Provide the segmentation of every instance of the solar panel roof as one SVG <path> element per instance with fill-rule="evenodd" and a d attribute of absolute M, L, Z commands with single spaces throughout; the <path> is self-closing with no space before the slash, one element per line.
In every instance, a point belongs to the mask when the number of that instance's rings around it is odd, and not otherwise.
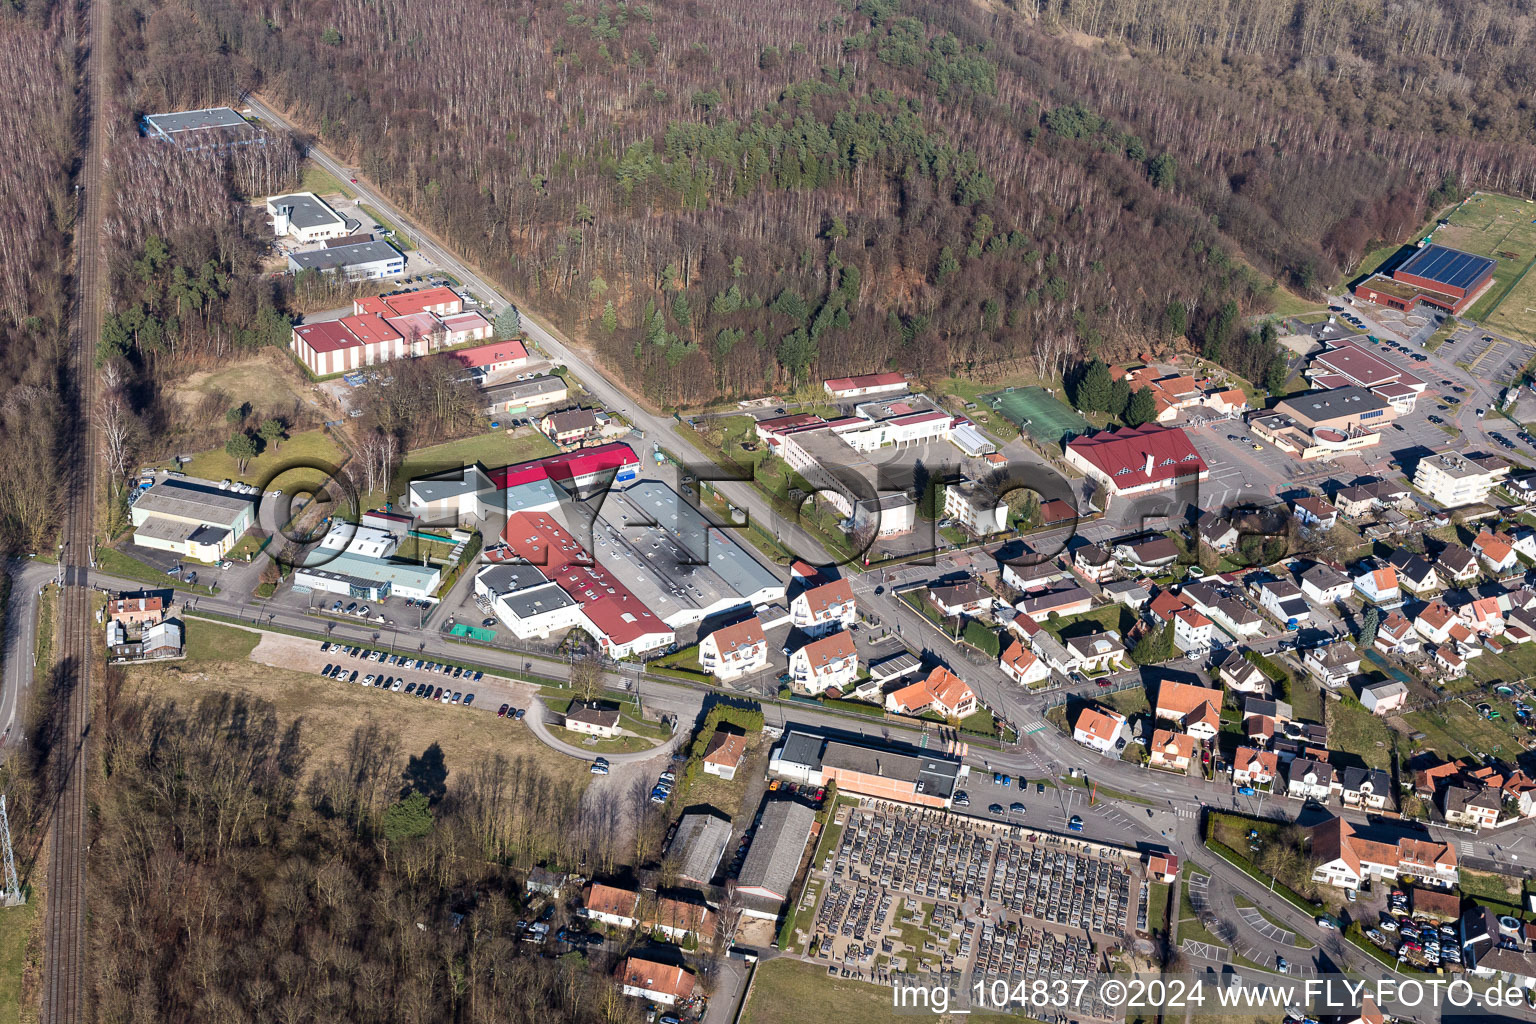
<path fill-rule="evenodd" d="M 1393 272 L 1408 274 L 1441 283 L 1455 288 L 1468 289 L 1495 267 L 1494 259 L 1468 253 L 1443 246 L 1431 244 L 1420 249 Z"/>

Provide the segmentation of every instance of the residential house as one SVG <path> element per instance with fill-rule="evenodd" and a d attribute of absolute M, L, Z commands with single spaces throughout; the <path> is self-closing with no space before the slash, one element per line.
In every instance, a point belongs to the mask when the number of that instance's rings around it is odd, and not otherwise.
<path fill-rule="evenodd" d="M 1178 559 L 1179 549 L 1173 540 L 1162 534 L 1141 540 L 1117 544 L 1114 550 L 1115 557 L 1138 571 L 1149 572 L 1172 565 Z"/>
<path fill-rule="evenodd" d="M 1482 530 L 1471 545 L 1474 552 L 1491 573 L 1499 575 L 1512 571 L 1520 562 L 1509 537 L 1502 534 L 1492 534 Z"/>
<path fill-rule="evenodd" d="M 104 609 L 105 622 L 122 622 L 136 626 L 154 625 L 164 619 L 166 611 L 164 599 L 159 596 L 141 597 L 123 597 L 108 602 Z"/>
<path fill-rule="evenodd" d="M 659 897 L 653 914 L 642 924 L 672 941 L 682 943 L 690 939 L 701 946 L 707 945 L 714 938 L 716 927 L 716 916 L 708 906 L 667 897 Z"/>
<path fill-rule="evenodd" d="M 1170 884 L 1177 878 L 1180 868 L 1179 856 L 1169 853 L 1165 854 L 1149 853 L 1147 860 L 1147 872 L 1150 879 L 1166 884 Z"/>
<path fill-rule="evenodd" d="M 698 656 L 701 670 L 721 680 L 732 680 L 766 669 L 768 664 L 768 649 L 766 637 L 760 619 L 754 616 L 739 623 L 719 629 L 705 636 L 699 645 Z"/>
<path fill-rule="evenodd" d="M 587 889 L 583 898 L 583 906 L 578 911 L 579 916 L 592 920 L 622 928 L 634 928 L 638 923 L 637 908 L 640 895 L 634 891 L 593 882 Z"/>
<path fill-rule="evenodd" d="M 1235 786 L 1269 786 L 1279 775 L 1279 759 L 1275 752 L 1245 746 L 1237 749 L 1232 762 L 1232 780 Z"/>
<path fill-rule="evenodd" d="M 1016 591 L 1027 592 L 1049 586 L 1070 577 L 1071 573 L 1060 567 L 1054 557 L 1036 552 L 1026 546 L 1022 553 L 1001 562 L 1002 581 Z"/>
<path fill-rule="evenodd" d="M 1467 666 L 1464 658 L 1452 645 L 1446 644 L 1437 648 L 1434 655 L 1434 662 L 1446 679 L 1461 679 L 1467 674 Z"/>
<path fill-rule="evenodd" d="M 1174 614 L 1174 643 L 1179 650 L 1188 655 L 1203 655 L 1211 649 L 1215 627 L 1211 619 L 1192 608 L 1186 608 Z"/>
<path fill-rule="evenodd" d="M 1154 717 L 1159 720 L 1167 720 L 1179 724 L 1185 732 L 1201 740 L 1213 740 L 1220 728 L 1220 707 L 1223 699 L 1221 690 L 1165 680 L 1159 683 Z"/>
<path fill-rule="evenodd" d="M 709 742 L 702 758 L 702 766 L 704 773 L 714 775 L 728 781 L 733 779 L 747 746 L 746 736 L 739 730 L 725 726 L 717 726 L 716 730 Z"/>
<path fill-rule="evenodd" d="M 858 672 L 858 657 L 852 635 L 845 630 L 816 639 L 793 652 L 790 657 L 789 669 L 795 689 L 814 695 L 843 690 L 857 682 Z"/>
<path fill-rule="evenodd" d="M 1475 828 L 1492 827 L 1497 824 L 1502 806 L 1502 791 L 1492 786 L 1474 786 L 1457 782 L 1445 786 L 1440 792 L 1441 810 L 1448 823 Z"/>
<path fill-rule="evenodd" d="M 1083 543 L 1072 554 L 1073 567 L 1080 575 L 1089 580 L 1101 583 L 1112 578 L 1119 568 L 1108 550 L 1101 545 L 1090 543 Z"/>
<path fill-rule="evenodd" d="M 1436 600 L 1426 605 L 1415 618 L 1414 625 L 1417 632 L 1427 641 L 1437 644 L 1443 643 L 1449 638 L 1451 628 L 1457 624 L 1457 617 L 1451 608 L 1442 601 Z"/>
<path fill-rule="evenodd" d="M 1397 574 L 1399 586 L 1419 596 L 1444 589 L 1434 565 L 1429 559 L 1399 547 L 1388 558 L 1388 564 Z"/>
<path fill-rule="evenodd" d="M 1369 488 L 1362 486 L 1352 486 L 1339 491 L 1332 500 L 1338 513 L 1349 519 L 1358 519 L 1373 513 L 1377 507 L 1376 497 Z"/>
<path fill-rule="evenodd" d="M 557 444 L 576 444 L 595 434 L 600 426 L 595 412 L 591 410 L 568 410 L 561 412 L 547 414 L 540 422 L 540 430 Z"/>
<path fill-rule="evenodd" d="M 1505 781 L 1502 790 L 1505 799 L 1514 803 L 1521 817 L 1536 817 L 1536 780 L 1533 780 L 1522 771 L 1517 770 Z"/>
<path fill-rule="evenodd" d="M 1303 595 L 1313 604 L 1326 607 L 1344 599 L 1353 590 L 1353 583 L 1351 579 L 1329 565 L 1322 563 L 1316 563 L 1302 573 L 1300 588 Z"/>
<path fill-rule="evenodd" d="M 671 1007 L 687 1000 L 694 994 L 695 976 L 683 967 L 650 960 L 635 956 L 630 956 L 625 959 L 620 972 L 622 991 L 624 995 L 648 1000 Z"/>
<path fill-rule="evenodd" d="M 1219 512 L 1205 511 L 1197 518 L 1196 531 L 1200 541 L 1219 551 L 1228 551 L 1235 547 L 1239 538 L 1238 531 L 1229 518 Z"/>
<path fill-rule="evenodd" d="M 1286 768 L 1287 793 L 1291 798 L 1326 802 L 1332 794 L 1334 785 L 1334 768 L 1326 761 L 1305 757 L 1294 757 Z"/>
<path fill-rule="evenodd" d="M 1150 586 L 1139 580 L 1126 580 L 1112 581 L 1102 586 L 1102 595 L 1114 603 L 1121 604 L 1133 610 L 1142 610 L 1152 599 Z"/>
<path fill-rule="evenodd" d="M 889 712 L 914 716 L 932 712 L 947 720 L 953 718 L 962 719 L 974 713 L 978 707 L 975 695 L 970 686 L 944 666 L 936 666 L 926 678 L 892 692 L 886 696 L 885 707 Z"/>
<path fill-rule="evenodd" d="M 1458 616 L 1470 631 L 1483 635 L 1502 635 L 1505 631 L 1505 622 L 1501 602 L 1498 597 L 1490 596 L 1474 599 L 1458 609 Z M 1453 626 L 1452 637 L 1456 638 Z"/>
<path fill-rule="evenodd" d="M 1261 694 L 1266 695 L 1271 691 L 1272 681 L 1260 668 L 1245 657 L 1242 651 L 1230 650 L 1221 655 L 1216 665 L 1219 681 L 1229 690 L 1236 693 Z"/>
<path fill-rule="evenodd" d="M 1417 653 L 1421 648 L 1421 643 L 1413 622 L 1400 611 L 1395 610 L 1380 624 L 1374 644 L 1377 650 L 1387 654 L 1409 655 Z"/>
<path fill-rule="evenodd" d="M 1118 743 L 1126 738 L 1126 718 L 1113 710 L 1085 707 L 1079 714 L 1074 726 L 1073 737 L 1075 741 L 1102 754 L 1113 754 Z"/>
<path fill-rule="evenodd" d="M 929 600 L 944 617 L 967 616 L 977 616 L 991 611 L 995 599 L 978 581 L 969 580 L 962 583 L 936 586 L 929 588 Z"/>
<path fill-rule="evenodd" d="M 1260 634 L 1264 627 L 1264 620 L 1254 609 L 1236 595 L 1222 597 L 1206 614 L 1215 621 L 1217 625 L 1239 638 L 1250 637 Z"/>
<path fill-rule="evenodd" d="M 1017 610 L 1026 614 L 1037 621 L 1044 619 L 1053 614 L 1059 617 L 1063 617 L 1080 614 L 1091 610 L 1094 596 L 1088 591 L 1075 585 L 1025 597 L 1016 606 Z"/>
<path fill-rule="evenodd" d="M 1150 767 L 1186 774 L 1192 765 L 1197 742 L 1194 737 L 1184 733 L 1163 729 L 1154 730 L 1149 749 L 1149 763 Z"/>
<path fill-rule="evenodd" d="M 1354 576 L 1354 586 L 1357 592 L 1367 600 L 1383 607 L 1394 607 L 1403 603 L 1397 575 L 1394 569 L 1389 566 L 1381 568 L 1368 568 Z"/>
<path fill-rule="evenodd" d="M 1367 685 L 1361 688 L 1360 699 L 1362 706 L 1373 714 L 1383 716 L 1401 708 L 1406 704 L 1408 693 L 1406 685 L 1396 680 L 1386 680 Z"/>
<path fill-rule="evenodd" d="M 1293 717 L 1292 705 L 1282 701 L 1249 697 L 1244 701 L 1243 714 L 1243 729 L 1251 744 L 1257 748 L 1269 748 L 1273 746 L 1278 731 L 1289 726 Z"/>
<path fill-rule="evenodd" d="M 1126 649 L 1117 632 L 1109 631 L 1070 638 L 1065 641 L 1065 646 L 1074 663 L 1076 670 L 1087 674 L 1118 671 L 1126 667 Z"/>
<path fill-rule="evenodd" d="M 1509 533 L 1510 543 L 1518 555 L 1522 556 L 1532 561 L 1536 561 L 1536 531 L 1526 525 L 1518 525 Z"/>
<path fill-rule="evenodd" d="M 1351 676 L 1359 672 L 1361 658 L 1353 645 L 1346 642 L 1337 642 L 1326 646 L 1309 649 L 1303 659 L 1303 666 L 1329 688 L 1336 689 L 1345 684 Z"/>
<path fill-rule="evenodd" d="M 1329 530 L 1337 523 L 1338 510 L 1323 497 L 1307 496 L 1293 501 L 1293 514 L 1303 525 L 1322 530 Z"/>
<path fill-rule="evenodd" d="M 1391 799 L 1391 777 L 1382 770 L 1351 766 L 1345 766 L 1339 774 L 1341 797 L 1346 805 L 1376 809 L 1387 807 Z"/>
<path fill-rule="evenodd" d="M 1274 618 L 1283 624 L 1294 620 L 1299 623 L 1311 618 L 1311 608 L 1299 588 L 1288 580 L 1273 580 L 1255 584 L 1260 606 Z"/>
<path fill-rule="evenodd" d="M 850 582 L 846 578 L 810 587 L 796 596 L 790 603 L 791 622 L 794 626 L 811 635 L 823 635 L 837 630 L 850 628 L 856 620 L 857 608 Z"/>
<path fill-rule="evenodd" d="M 1003 653 L 1000 660 L 1000 667 L 1005 674 L 1019 684 L 1027 686 L 1044 681 L 1050 677 L 1050 668 L 1031 650 L 1015 640 Z"/>
<path fill-rule="evenodd" d="M 1192 607 L 1190 599 L 1184 594 L 1165 589 L 1153 597 L 1147 608 L 1147 612 L 1154 622 L 1160 625 L 1171 623 L 1176 613 L 1182 610 Z"/>
<path fill-rule="evenodd" d="M 1436 564 L 1443 577 L 1452 583 L 1467 584 L 1477 579 L 1479 572 L 1477 556 L 1463 546 L 1449 543 L 1436 555 Z"/>
<path fill-rule="evenodd" d="M 571 731 L 602 738 L 614 738 L 620 734 L 620 715 L 619 710 L 603 706 L 596 702 L 588 703 L 573 700 L 564 717 L 564 727 Z"/>
<path fill-rule="evenodd" d="M 1354 826 L 1340 818 L 1334 818 L 1312 828 L 1311 854 L 1317 865 L 1313 877 L 1315 881 L 1345 888 L 1357 888 L 1368 878 L 1394 880 L 1401 875 L 1412 875 L 1439 885 L 1450 886 L 1458 881 L 1456 850 L 1452 844 L 1403 836 L 1386 839 L 1367 838 L 1367 830 Z"/>

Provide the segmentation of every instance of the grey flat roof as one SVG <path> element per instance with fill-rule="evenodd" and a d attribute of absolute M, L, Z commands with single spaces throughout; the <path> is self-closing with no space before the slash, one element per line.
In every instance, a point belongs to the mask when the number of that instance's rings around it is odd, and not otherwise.
<path fill-rule="evenodd" d="M 923 794 L 946 799 L 953 794 L 960 769 L 960 762 L 931 755 L 913 755 L 887 748 L 879 748 L 829 738 L 822 754 L 823 765 L 921 784 Z"/>
<path fill-rule="evenodd" d="M 254 503 L 255 496 L 220 490 L 216 485 L 194 483 L 188 480 L 168 479 L 153 485 L 143 493 L 135 504 L 135 508 L 154 514 L 198 520 L 211 525 L 220 525 L 232 528 L 237 521 Z"/>
<path fill-rule="evenodd" d="M 731 834 L 731 824 L 728 820 L 709 814 L 695 812 L 683 815 L 673 842 L 673 851 L 679 859 L 679 876 L 685 879 L 706 884 L 713 878 Z"/>
<path fill-rule="evenodd" d="M 188 539 L 195 543 L 202 544 L 216 544 L 230 534 L 230 530 L 223 527 L 203 525 L 193 530 Z"/>
<path fill-rule="evenodd" d="M 1386 408 L 1388 403 L 1365 388 L 1353 386 L 1294 395 L 1277 404 L 1276 409 L 1290 409 L 1315 421 L 1362 413 Z"/>
<path fill-rule="evenodd" d="M 477 574 L 476 579 L 495 594 L 504 594 L 542 585 L 548 581 L 546 576 L 535 566 L 521 562 L 502 562 L 488 566 Z"/>
<path fill-rule="evenodd" d="M 822 736 L 794 729 L 785 736 L 776 758 L 782 761 L 818 770 L 822 764 L 821 753 L 824 740 Z"/>
<path fill-rule="evenodd" d="M 492 488 L 490 481 L 476 466 L 465 467 L 459 477 L 432 477 L 411 479 L 409 487 L 411 493 L 419 502 L 430 503 L 458 497 L 466 493 L 478 493 Z"/>
<path fill-rule="evenodd" d="M 325 203 L 306 193 L 296 193 L 271 197 L 266 201 L 273 207 L 290 206 L 289 219 L 294 226 L 304 229 L 336 224 L 356 226 L 357 222 L 349 220 L 332 209 Z"/>
<path fill-rule="evenodd" d="M 1455 288 L 1468 289 L 1496 266 L 1495 260 L 1439 245 L 1433 244 L 1421 248 L 1394 270 L 1392 274 L 1405 273 L 1435 281 Z"/>
<path fill-rule="evenodd" d="M 482 396 L 487 400 L 493 402 L 516 398 L 524 399 L 566 390 L 567 386 L 565 381 L 557 375 L 543 375 L 526 380 L 504 383 L 482 389 Z"/>
<path fill-rule="evenodd" d="M 419 590 L 425 590 L 442 575 L 438 568 L 373 558 L 349 552 L 338 554 L 326 551 L 311 553 L 322 555 L 319 563 L 313 566 L 305 565 L 301 571 L 323 577 L 341 579 L 349 581 L 363 580 L 371 584 L 385 583 L 406 585 Z"/>
<path fill-rule="evenodd" d="M 787 899 L 814 822 L 815 812 L 811 807 L 794 799 L 777 799 L 766 802 L 761 820 L 738 877 L 738 886 L 760 888 Z"/>
<path fill-rule="evenodd" d="M 150 515 L 135 530 L 135 537 L 144 537 L 174 543 L 183 543 L 188 541 L 202 526 L 181 521 L 169 519 L 156 515 Z"/>
<path fill-rule="evenodd" d="M 145 120 L 161 131 L 168 134 L 185 131 L 214 128 L 244 127 L 249 123 L 237 112 L 227 106 L 195 110 L 147 115 Z"/>
<path fill-rule="evenodd" d="M 691 561 L 706 564 L 736 596 L 746 599 L 765 589 L 778 589 L 782 594 L 785 584 L 744 549 L 731 534 L 735 532 L 712 526 L 700 512 L 669 487 L 656 481 L 642 480 L 616 493 L 639 513 L 655 519 L 661 532 L 685 550 Z"/>
<path fill-rule="evenodd" d="M 876 679 L 895 678 L 911 672 L 921 667 L 921 660 L 911 653 L 904 651 L 894 655 L 872 662 L 869 666 L 870 675 Z"/>
<path fill-rule="evenodd" d="M 501 600 L 522 620 L 557 609 L 574 606 L 577 602 L 556 584 L 551 582 L 535 586 L 515 593 L 502 596 Z"/>
<path fill-rule="evenodd" d="M 359 244 L 291 253 L 289 259 L 303 269 L 335 269 L 378 262 L 403 259 L 402 254 L 385 242 L 375 240 Z"/>

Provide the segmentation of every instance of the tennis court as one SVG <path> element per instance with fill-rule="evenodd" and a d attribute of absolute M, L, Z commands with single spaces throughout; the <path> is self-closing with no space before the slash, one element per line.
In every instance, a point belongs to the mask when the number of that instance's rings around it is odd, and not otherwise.
<path fill-rule="evenodd" d="M 1040 387 L 1022 387 L 980 395 L 979 400 L 1027 433 L 1038 443 L 1061 444 L 1067 439 L 1086 432 L 1090 427 L 1081 416 Z"/>

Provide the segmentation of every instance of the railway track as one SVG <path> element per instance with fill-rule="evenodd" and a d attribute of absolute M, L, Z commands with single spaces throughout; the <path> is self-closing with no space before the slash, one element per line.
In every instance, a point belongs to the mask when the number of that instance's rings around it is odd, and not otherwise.
<path fill-rule="evenodd" d="M 86 890 L 88 745 L 93 648 L 88 577 L 93 539 L 95 449 L 92 425 L 95 344 L 100 335 L 104 290 L 100 244 L 104 214 L 105 110 L 110 12 L 107 0 L 77 0 L 81 45 L 87 48 L 84 71 L 87 94 L 84 129 L 85 151 L 77 179 L 76 268 L 71 325 L 68 413 L 75 428 L 64 466 L 66 513 L 60 562 L 63 581 L 60 657 L 52 686 L 64 705 L 62 733 L 50 757 L 54 812 L 51 820 L 44 935 L 45 946 L 42 1020 L 48 1024 L 75 1024 L 86 1019 Z"/>

